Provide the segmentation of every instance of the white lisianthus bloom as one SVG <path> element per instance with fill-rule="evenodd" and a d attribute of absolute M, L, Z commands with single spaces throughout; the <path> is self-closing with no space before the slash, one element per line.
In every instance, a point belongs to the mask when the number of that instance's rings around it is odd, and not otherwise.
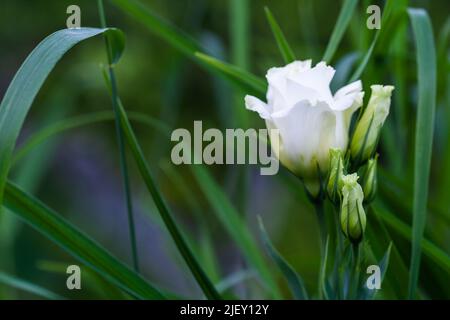
<path fill-rule="evenodd" d="M 311 60 L 293 62 L 283 67 L 269 69 L 266 76 L 268 82 L 267 103 L 252 96 L 245 96 L 246 109 L 258 112 L 261 118 L 265 119 L 267 129 L 278 129 L 279 135 L 279 145 L 273 145 L 276 140 L 271 137 L 273 151 L 284 166 L 303 179 L 309 191 L 315 196 L 319 190 L 319 169 L 323 174 L 328 170 L 330 152 L 331 148 L 346 150 L 349 138 L 349 127 L 352 114 L 362 105 L 363 94 L 361 81 L 354 82 L 340 89 L 333 95 L 330 89 L 330 84 L 335 72 L 334 68 L 322 62 L 311 68 Z"/>

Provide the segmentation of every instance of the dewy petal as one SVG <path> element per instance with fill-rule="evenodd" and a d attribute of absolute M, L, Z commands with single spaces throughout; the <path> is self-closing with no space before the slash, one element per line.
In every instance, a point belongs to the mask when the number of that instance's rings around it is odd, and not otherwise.
<path fill-rule="evenodd" d="M 254 96 L 246 95 L 244 99 L 245 99 L 245 104 L 247 109 L 253 111 L 258 112 L 261 118 L 266 119 L 266 120 L 271 118 L 270 113 L 269 106 Z"/>

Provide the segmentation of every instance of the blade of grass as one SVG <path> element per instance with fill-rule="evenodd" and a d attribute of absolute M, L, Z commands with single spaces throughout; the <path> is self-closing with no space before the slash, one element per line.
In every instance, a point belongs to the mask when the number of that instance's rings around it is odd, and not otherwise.
<path fill-rule="evenodd" d="M 404 260 L 400 254 L 394 242 L 392 246 L 390 258 L 391 263 L 389 271 L 386 275 L 386 281 L 382 284 L 383 288 L 383 298 L 387 299 L 388 290 L 391 289 L 393 299 L 400 299 L 407 296 L 408 278 L 408 269 Z M 369 241 L 374 260 L 374 262 L 385 254 L 385 247 L 389 247 L 390 243 L 393 242 L 393 234 L 387 230 L 388 228 L 385 223 L 378 214 L 373 213 L 372 206 L 369 207 L 367 229 L 367 241 Z"/>
<path fill-rule="evenodd" d="M 287 262 L 273 245 L 266 231 L 260 216 L 258 216 L 259 227 L 262 239 L 268 253 L 286 279 L 295 299 L 302 300 L 308 300 L 308 295 L 302 279 L 288 262 Z"/>
<path fill-rule="evenodd" d="M 242 253 L 250 264 L 257 270 L 275 298 L 280 298 L 281 296 L 277 285 L 272 274 L 267 266 L 265 261 L 260 254 L 260 250 L 254 240 L 251 234 L 239 213 L 213 178 L 203 166 L 195 165 L 190 167 L 199 186 L 205 195 L 209 203 L 217 217 L 240 249 Z"/>
<path fill-rule="evenodd" d="M 319 277 L 319 284 L 318 289 L 320 298 L 330 299 L 326 286 L 326 275 L 329 247 L 329 237 L 328 235 L 325 244 L 324 251 L 322 257 L 320 272 Z"/>
<path fill-rule="evenodd" d="M 405 223 L 389 212 L 383 209 L 378 205 L 373 205 L 374 212 L 391 228 L 404 238 L 411 241 L 412 236 L 413 232 L 410 226 Z M 427 239 L 423 237 L 421 244 L 421 248 L 426 256 L 428 256 L 434 263 L 442 268 L 446 272 L 450 275 L 450 256 L 445 252 L 433 243 Z"/>
<path fill-rule="evenodd" d="M 43 203 L 29 195 L 13 184 L 8 182 L 5 189 L 4 202 L 4 206 L 13 212 L 26 222 L 59 246 L 107 279 L 135 297 L 143 299 L 164 299 L 164 296 L 155 288 L 148 283 L 141 277 L 115 258 L 107 251 L 94 241 L 88 237 L 52 210 L 45 206 Z"/>
<path fill-rule="evenodd" d="M 119 108 L 122 129 L 133 156 L 136 162 L 139 171 L 154 201 L 160 215 L 175 243 L 180 253 L 183 257 L 197 282 L 203 291 L 206 297 L 210 299 L 221 299 L 220 295 L 214 287 L 195 257 L 187 244 L 175 222 L 166 204 L 151 175 L 150 170 L 144 156 L 124 109 L 119 100 L 118 108 Z"/>
<path fill-rule="evenodd" d="M 118 60 L 124 47 L 125 39 L 117 37 L 113 38 L 105 36 L 105 43 L 108 60 L 108 68 L 111 91 L 112 108 L 114 112 L 115 116 L 116 139 L 119 151 L 119 160 L 126 206 L 130 241 L 133 265 L 135 271 L 139 273 L 139 256 L 137 247 L 135 226 L 134 219 L 133 204 L 131 194 L 131 189 L 123 139 L 123 133 L 121 129 L 118 108 L 118 100 L 117 85 L 113 66 Z M 103 0 L 98 0 L 97 3 L 102 28 L 107 28 L 103 4 Z M 117 41 L 117 45 L 113 45 L 113 41 Z M 118 53 L 114 48 L 120 48 Z"/>
<path fill-rule="evenodd" d="M 256 95 L 263 98 L 266 92 L 266 86 L 264 80 L 249 73 L 235 66 L 230 65 L 208 56 L 200 44 L 182 31 L 163 19 L 154 14 L 150 8 L 134 0 L 111 0 L 117 7 L 131 16 L 144 25 L 148 30 L 164 40 L 170 45 L 201 66 L 215 74 L 222 76 L 227 80 L 236 85 L 245 91 Z"/>
<path fill-rule="evenodd" d="M 52 125 L 47 127 L 33 135 L 25 142 L 21 148 L 17 150 L 15 157 L 16 161 L 24 157 L 34 148 L 41 143 L 52 137 L 62 133 L 68 130 L 77 128 L 88 125 L 105 121 L 112 121 L 116 118 L 112 111 L 105 111 L 103 112 L 98 112 L 62 120 Z M 129 118 L 139 123 L 149 126 L 164 135 L 168 137 L 170 136 L 170 131 L 166 125 L 160 121 L 152 118 L 144 114 L 136 112 L 129 112 Z"/>
<path fill-rule="evenodd" d="M 107 29 L 82 28 L 78 29 L 67 29 L 58 31 L 49 36 L 40 43 L 27 58 L 20 68 L 9 86 L 0 106 L 0 204 L 2 201 L 3 193 L 11 163 L 12 155 L 17 139 L 25 118 L 36 96 L 48 75 L 56 64 L 68 50 L 78 43 L 82 41 L 103 33 L 118 33 L 118 29 Z"/>
<path fill-rule="evenodd" d="M 28 292 L 40 297 L 50 300 L 64 300 L 65 298 L 48 290 L 30 282 L 16 277 L 12 276 L 0 271 L 0 283 L 23 291 Z"/>
<path fill-rule="evenodd" d="M 436 99 L 436 58 L 434 38 L 431 22 L 426 11 L 421 9 L 409 9 L 408 12 L 411 22 L 416 46 L 418 70 L 418 104 L 416 125 L 415 148 L 413 221 L 412 234 L 412 250 L 410 266 L 409 293 L 409 298 L 413 299 L 415 296 L 419 275 L 420 266 L 421 246 L 426 220 L 430 170 L 434 123 L 434 118 Z"/>
<path fill-rule="evenodd" d="M 194 53 L 198 51 L 204 51 L 201 45 L 187 34 L 180 29 L 174 26 L 162 18 L 153 13 L 148 7 L 138 1 L 130 0 L 111 0 L 111 2 L 119 8 L 130 15 L 135 19 L 146 26 L 151 31 L 162 38 L 178 50 L 187 56 L 193 57 Z"/>
<path fill-rule="evenodd" d="M 296 60 L 295 54 L 294 54 L 285 37 L 279 25 L 275 19 L 269 8 L 266 6 L 264 8 L 266 16 L 271 28 L 273 34 L 285 63 L 287 64 Z"/>
<path fill-rule="evenodd" d="M 333 30 L 332 34 L 327 46 L 326 50 L 322 59 L 324 61 L 330 63 L 340 43 L 353 15 L 359 0 L 345 0 L 339 14 L 338 19 Z"/>
<path fill-rule="evenodd" d="M 69 118 L 61 120 L 46 127 L 31 135 L 16 151 L 13 157 L 12 164 L 13 165 L 23 159 L 29 152 L 48 139 L 59 134 L 71 129 L 79 128 L 81 127 L 106 121 L 110 121 L 115 119 L 115 115 L 113 111 L 100 111 Z M 169 127 L 160 121 L 145 114 L 140 112 L 128 112 L 129 119 L 135 122 L 144 124 L 166 135 L 170 135 Z"/>
<path fill-rule="evenodd" d="M 265 94 L 267 86 L 266 82 L 260 78 L 242 69 L 214 58 L 210 56 L 200 52 L 196 52 L 195 55 L 198 59 L 214 69 L 219 71 L 229 79 L 235 79 L 239 85 L 242 89 L 247 91 L 256 92 L 260 96 Z"/>
<path fill-rule="evenodd" d="M 100 275 L 96 272 L 88 267 L 84 265 L 80 266 L 83 273 L 83 285 L 91 290 L 98 293 L 98 294 L 101 299 L 119 300 L 128 300 L 133 298 L 118 287 L 106 280 Z M 66 272 L 67 266 L 71 264 L 68 262 L 62 262 L 45 260 L 41 260 L 37 262 L 37 268 L 41 270 L 49 273 L 56 274 L 62 277 L 68 277 Z"/>
<path fill-rule="evenodd" d="M 389 263 L 391 253 L 392 243 L 391 241 L 383 257 L 379 263 L 378 264 L 378 265 L 380 269 L 381 277 L 380 282 L 382 283 L 385 277 Z M 371 300 L 373 299 L 375 295 L 379 290 L 369 289 L 365 285 L 365 291 L 364 289 L 363 297 L 367 300 Z"/>
<path fill-rule="evenodd" d="M 383 12 L 381 22 L 381 29 L 377 30 L 373 39 L 366 53 L 363 57 L 357 69 L 355 70 L 350 79 L 349 82 L 355 81 L 360 78 L 370 59 L 376 46 L 382 30 L 389 30 L 393 33 L 394 27 L 390 27 L 386 26 L 394 11 L 397 12 L 402 10 L 403 1 L 387 1 L 385 7 L 383 8 Z"/>

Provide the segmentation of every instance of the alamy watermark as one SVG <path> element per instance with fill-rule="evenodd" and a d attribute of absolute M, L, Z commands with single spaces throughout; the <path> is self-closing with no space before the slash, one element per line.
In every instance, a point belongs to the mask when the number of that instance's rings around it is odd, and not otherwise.
<path fill-rule="evenodd" d="M 66 25 L 68 29 L 79 28 L 81 27 L 81 10 L 79 6 L 77 5 L 71 5 L 67 7 L 66 12 L 69 15 L 66 21 Z"/>
<path fill-rule="evenodd" d="M 226 129 L 225 134 L 217 128 L 209 128 L 203 132 L 202 121 L 194 121 L 193 138 L 190 131 L 184 128 L 179 128 L 174 130 L 171 135 L 171 141 L 178 142 L 172 149 L 171 154 L 171 159 L 173 163 L 177 165 L 184 164 L 257 164 L 261 164 L 260 175 L 275 175 L 279 169 L 279 161 L 275 154 L 280 154 L 274 148 L 279 146 L 279 129 L 261 129 L 257 130 L 252 128 L 248 129 Z M 269 136 L 272 146 L 268 146 Z"/>
<path fill-rule="evenodd" d="M 81 268 L 77 265 L 71 265 L 67 267 L 66 272 L 69 275 L 66 281 L 66 287 L 70 290 L 81 290 Z"/>
<path fill-rule="evenodd" d="M 369 30 L 376 29 L 378 30 L 381 29 L 381 10 L 379 6 L 377 5 L 369 5 L 367 8 L 366 13 L 371 15 L 367 18 L 366 25 Z"/>

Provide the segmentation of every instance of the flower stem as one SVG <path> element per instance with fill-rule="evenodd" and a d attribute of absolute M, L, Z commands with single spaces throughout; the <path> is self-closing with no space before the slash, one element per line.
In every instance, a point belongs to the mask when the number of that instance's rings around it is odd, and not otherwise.
<path fill-rule="evenodd" d="M 356 299 L 357 297 L 359 283 L 359 279 L 360 267 L 359 268 L 360 260 L 360 245 L 358 244 L 352 244 L 353 256 L 353 261 L 350 288 L 351 288 L 349 293 L 350 297 L 350 299 Z"/>
<path fill-rule="evenodd" d="M 128 218 L 128 223 L 133 263 L 134 270 L 139 273 L 139 261 L 137 249 L 136 236 L 132 201 L 131 196 L 131 191 L 124 147 L 123 134 L 120 123 L 120 116 L 118 108 L 118 102 L 117 85 L 115 75 L 112 64 L 112 54 L 110 44 L 107 37 L 105 37 L 105 43 L 107 51 L 108 61 L 108 66 L 109 78 L 111 86 L 112 100 L 113 110 L 115 114 L 115 123 L 117 140 L 120 156 L 120 164 L 126 203 Z M 106 21 L 103 4 L 102 0 L 97 1 L 101 24 L 102 28 L 106 28 Z"/>
<path fill-rule="evenodd" d="M 316 214 L 318 221 L 320 236 L 320 249 L 321 255 L 323 255 L 327 236 L 327 231 L 325 218 L 324 201 L 322 200 L 318 200 L 313 202 Z"/>

